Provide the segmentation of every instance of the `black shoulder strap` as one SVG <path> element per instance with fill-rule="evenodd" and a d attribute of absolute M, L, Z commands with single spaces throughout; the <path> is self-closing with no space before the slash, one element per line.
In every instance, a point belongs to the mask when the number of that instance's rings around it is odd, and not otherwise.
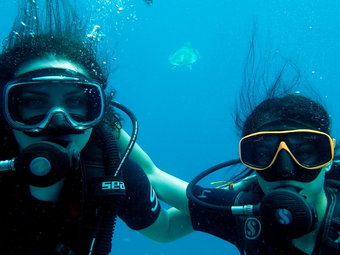
<path fill-rule="evenodd" d="M 95 181 L 109 176 L 114 173 L 120 161 L 120 157 L 115 139 L 112 132 L 108 126 L 101 125 L 94 129 L 90 140 L 82 152 L 81 159 L 82 157 L 82 170 L 84 182 L 85 198 L 93 205 L 97 208 L 99 212 L 95 229 L 92 229 L 93 233 L 93 248 L 94 254 L 109 254 L 111 250 L 111 243 L 116 219 L 117 209 L 115 205 L 116 198 L 112 196 L 106 197 L 95 197 L 93 186 L 92 186 Z"/>
<path fill-rule="evenodd" d="M 326 188 L 329 195 L 328 207 L 328 212 L 325 219 L 325 226 L 323 226 L 323 234 L 320 246 L 318 250 L 320 255 L 331 255 L 340 254 L 340 181 L 336 180 L 326 180 Z"/>
<path fill-rule="evenodd" d="M 92 196 L 96 191 L 91 189 L 98 189 L 93 187 L 95 180 L 99 180 L 112 177 L 119 165 L 121 160 L 121 157 L 118 149 L 117 142 L 110 127 L 104 124 L 102 124 L 94 129 L 90 139 L 88 143 L 81 153 L 81 157 L 83 168 L 83 174 L 86 181 L 89 195 Z M 122 178 L 122 174 L 118 177 Z"/>

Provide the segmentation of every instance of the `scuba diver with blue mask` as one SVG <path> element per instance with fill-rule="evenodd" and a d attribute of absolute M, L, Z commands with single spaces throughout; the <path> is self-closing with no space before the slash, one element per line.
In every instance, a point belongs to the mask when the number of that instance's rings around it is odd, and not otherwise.
<path fill-rule="evenodd" d="M 0 199 L 2 206 L 0 212 L 0 253 L 20 255 L 57 255 L 108 254 L 115 249 L 111 245 L 116 216 L 120 217 L 130 228 L 148 233 L 159 217 L 161 209 L 156 196 L 145 173 L 128 157 L 137 135 L 137 124 L 132 112 L 122 105 L 113 101 L 113 94 L 104 92 L 108 77 L 104 65 L 99 64 L 96 43 L 88 40 L 82 30 L 80 21 L 73 15 L 73 26 L 56 19 L 53 27 L 48 24 L 48 29 L 42 29 L 40 22 L 31 27 L 20 25 L 25 18 L 26 25 L 43 20 L 26 11 L 30 8 L 37 10 L 36 2 L 31 1 L 22 1 L 24 14 L 20 13 L 0 55 L 0 84 L 1 88 L 0 139 Z M 113 106 L 127 113 L 132 119 L 134 129 L 131 141 L 120 142 L 120 133 L 125 134 L 121 128 L 120 117 L 114 110 Z M 61 9 L 67 13 L 68 5 L 59 6 L 57 1 L 48 1 L 49 6 L 46 17 L 60 17 L 57 12 Z"/>

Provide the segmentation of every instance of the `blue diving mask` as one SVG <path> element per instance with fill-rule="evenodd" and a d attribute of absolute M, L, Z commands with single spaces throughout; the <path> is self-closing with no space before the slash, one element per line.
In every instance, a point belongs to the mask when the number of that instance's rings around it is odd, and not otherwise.
<path fill-rule="evenodd" d="M 40 132 L 47 128 L 54 117 L 62 115 L 64 120 L 72 129 L 80 131 L 93 127 L 102 120 L 105 110 L 105 95 L 101 85 L 96 81 L 89 79 L 83 75 L 71 70 L 54 68 L 47 68 L 26 73 L 7 83 L 3 89 L 3 95 L 2 106 L 5 119 L 10 126 L 15 129 L 26 132 Z"/>

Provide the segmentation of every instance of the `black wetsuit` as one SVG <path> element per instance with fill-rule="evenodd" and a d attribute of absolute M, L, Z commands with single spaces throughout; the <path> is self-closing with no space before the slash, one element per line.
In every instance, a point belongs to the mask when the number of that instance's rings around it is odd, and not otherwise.
<path fill-rule="evenodd" d="M 273 229 L 264 233 L 261 229 L 260 219 L 256 217 L 236 216 L 214 209 L 210 209 L 196 204 L 189 199 L 189 206 L 193 228 L 196 230 L 212 234 L 234 244 L 239 250 L 242 255 L 307 255 L 293 246 L 290 240 L 285 240 L 281 234 Z M 312 255 L 333 255 L 340 254 L 340 196 L 339 185 L 330 185 L 329 182 L 326 186 L 326 193 L 328 201 L 328 208 L 321 227 Z M 195 187 L 194 194 L 201 200 L 219 205 L 225 205 L 229 206 L 234 205 L 257 204 L 261 199 L 263 195 L 259 188 L 254 192 L 237 192 L 233 190 L 213 189 L 204 189 L 200 187 Z"/>
<path fill-rule="evenodd" d="M 13 254 L 17 255 L 24 254 L 36 255 L 41 254 L 69 254 L 67 253 L 52 253 L 58 249 L 71 248 L 76 255 L 88 254 L 98 218 L 98 198 L 85 195 L 82 175 L 80 169 L 74 171 L 66 177 L 58 202 L 46 202 L 40 201 L 31 196 L 28 185 L 23 184 L 17 178 L 14 172 L 0 172 L 0 200 L 1 204 L 0 215 L 0 254 Z M 126 195 L 115 199 L 114 203 L 119 217 L 123 219 L 130 228 L 138 230 L 150 226 L 158 217 L 160 209 L 157 199 L 153 194 L 149 181 L 143 171 L 133 161 L 127 161 L 124 168 L 124 178 L 126 189 Z"/>

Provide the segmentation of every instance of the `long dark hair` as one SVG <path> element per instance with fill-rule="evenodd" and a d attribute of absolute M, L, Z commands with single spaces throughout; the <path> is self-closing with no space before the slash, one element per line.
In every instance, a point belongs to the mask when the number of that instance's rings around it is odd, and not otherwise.
<path fill-rule="evenodd" d="M 300 71 L 293 63 L 293 62 L 278 55 L 265 57 L 267 53 L 262 53 L 260 49 L 255 46 L 256 32 L 253 32 L 250 42 L 249 50 L 245 61 L 243 77 L 243 82 L 234 113 L 235 126 L 240 137 L 244 136 L 257 131 L 264 125 L 274 122 L 283 125 L 290 121 L 301 124 L 312 129 L 330 133 L 330 117 L 324 106 L 322 101 L 318 94 L 308 82 L 302 81 Z M 232 182 L 236 182 L 245 177 L 253 173 L 253 170 L 246 168 L 232 178 Z"/>
<path fill-rule="evenodd" d="M 278 54 L 272 56 L 268 52 L 262 53 L 260 47 L 256 46 L 256 32 L 253 32 L 250 42 L 250 45 L 244 66 L 243 81 L 240 93 L 234 115 L 235 125 L 241 137 L 255 131 L 264 123 L 269 122 L 274 119 L 283 121 L 286 119 L 297 120 L 317 130 L 330 133 L 330 118 L 323 101 L 313 87 L 307 81 L 302 79 L 300 69 L 290 60 L 285 58 Z"/>
<path fill-rule="evenodd" d="M 3 43 L 3 48 L 0 57 L 0 86 L 13 79 L 19 66 L 28 61 L 42 57 L 54 56 L 66 59 L 80 65 L 85 69 L 92 79 L 97 80 L 106 89 L 109 72 L 105 61 L 98 61 L 101 57 L 98 53 L 98 41 L 90 38 L 86 35 L 86 29 L 85 25 L 86 21 L 79 19 L 72 5 L 66 0 L 55 0 L 47 1 L 45 6 L 37 6 L 36 1 L 31 1 L 21 0 L 19 6 L 19 10 L 10 33 Z M 0 112 L 0 159 L 9 158 L 15 156 L 17 152 L 17 147 L 11 131 Z M 121 127 L 120 122 L 121 118 L 111 107 L 107 107 L 104 121 L 108 123 L 113 129 L 118 129 Z M 115 90 L 111 90 L 107 96 L 108 101 L 113 100 L 115 95 Z"/>

